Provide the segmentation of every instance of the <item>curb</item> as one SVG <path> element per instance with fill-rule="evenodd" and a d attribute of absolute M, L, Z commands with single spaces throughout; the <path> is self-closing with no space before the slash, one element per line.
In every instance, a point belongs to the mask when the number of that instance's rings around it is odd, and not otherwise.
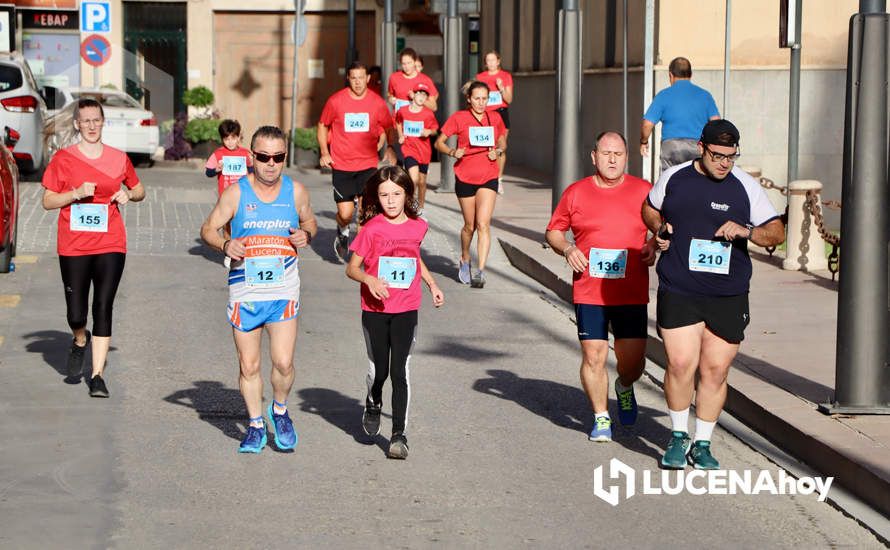
<path fill-rule="evenodd" d="M 783 416 L 776 415 L 730 383 L 724 409 L 777 446 L 824 475 L 834 477 L 837 482 L 885 516 L 890 517 L 890 476 L 883 476 L 867 465 L 857 460 L 854 453 L 845 453 L 843 448 L 838 448 L 786 420 Z M 513 266 L 555 293 L 567 303 L 572 304 L 572 288 L 570 283 L 562 279 L 541 263 L 505 240 L 498 238 L 499 243 Z M 650 334 L 647 340 L 646 357 L 664 370 L 668 363 L 663 341 Z M 788 400 L 795 405 L 805 403 L 801 398 L 752 376 L 741 366 L 733 362 L 733 377 L 760 383 L 775 391 L 784 393 Z M 830 417 L 823 417 L 811 405 L 812 413 L 830 422 Z M 874 453 L 881 453 L 887 450 L 875 448 Z"/>

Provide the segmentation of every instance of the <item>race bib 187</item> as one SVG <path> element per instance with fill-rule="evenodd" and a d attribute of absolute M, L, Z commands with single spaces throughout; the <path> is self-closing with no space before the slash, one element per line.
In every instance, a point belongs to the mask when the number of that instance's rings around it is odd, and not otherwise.
<path fill-rule="evenodd" d="M 222 156 L 222 174 L 229 176 L 242 176 L 247 174 L 247 158 L 240 156 Z"/>

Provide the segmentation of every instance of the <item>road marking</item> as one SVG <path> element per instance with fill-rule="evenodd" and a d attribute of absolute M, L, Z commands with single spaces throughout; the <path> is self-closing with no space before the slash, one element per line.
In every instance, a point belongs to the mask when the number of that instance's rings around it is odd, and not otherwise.
<path fill-rule="evenodd" d="M 33 264 L 37 263 L 39 256 L 35 255 L 16 255 L 14 261 L 17 264 Z"/>
<path fill-rule="evenodd" d="M 17 294 L 12 294 L 8 295 L 0 295 L 0 307 L 4 307 L 11 308 L 15 307 L 19 304 L 21 300 L 21 296 Z"/>

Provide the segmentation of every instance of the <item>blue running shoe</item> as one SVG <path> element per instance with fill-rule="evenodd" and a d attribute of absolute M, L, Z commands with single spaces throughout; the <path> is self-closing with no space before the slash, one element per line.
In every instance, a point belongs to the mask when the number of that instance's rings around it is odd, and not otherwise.
<path fill-rule="evenodd" d="M 719 469 L 719 463 L 712 455 L 710 451 L 710 441 L 695 441 L 688 454 L 688 459 L 696 470 L 714 470 Z"/>
<path fill-rule="evenodd" d="M 686 456 L 689 451 L 691 443 L 688 433 L 680 431 L 672 431 L 672 435 L 664 455 L 661 460 L 661 464 L 664 468 L 671 469 L 684 469 L 687 464 L 687 460 Z"/>
<path fill-rule="evenodd" d="M 270 403 L 267 410 L 270 421 L 272 426 L 275 443 L 280 450 L 291 450 L 297 445 L 298 437 L 295 431 L 291 420 L 287 412 L 281 415 L 274 413 L 274 408 L 272 403 Z"/>
<path fill-rule="evenodd" d="M 599 416 L 594 419 L 594 426 L 589 435 L 589 440 L 597 442 L 607 442 L 612 441 L 611 421 L 609 417 Z"/>
<path fill-rule="evenodd" d="M 247 432 L 239 448 L 239 453 L 252 453 L 256 454 L 260 453 L 267 443 L 267 437 L 265 427 L 248 426 Z"/>
<path fill-rule="evenodd" d="M 630 426 L 636 423 L 638 412 L 638 406 L 635 397 L 633 386 L 623 392 L 619 392 L 618 386 L 619 382 L 616 377 L 615 384 L 615 389 L 618 406 L 618 419 L 623 426 Z"/>

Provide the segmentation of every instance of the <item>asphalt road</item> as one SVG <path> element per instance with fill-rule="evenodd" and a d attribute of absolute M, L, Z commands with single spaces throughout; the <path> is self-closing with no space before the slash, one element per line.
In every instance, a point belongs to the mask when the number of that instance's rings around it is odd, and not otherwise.
<path fill-rule="evenodd" d="M 656 462 L 670 434 L 661 391 L 647 380 L 636 386 L 642 414 L 635 429 L 618 428 L 613 444 L 588 443 L 591 415 L 577 378 L 579 354 L 571 312 L 511 266 L 495 247 L 485 290 L 470 289 L 455 282 L 459 221 L 454 196 L 434 196 L 426 212 L 432 228 L 425 244 L 425 258 L 446 294 L 446 306 L 435 311 L 426 295 L 412 369 L 408 461 L 385 458 L 390 418 L 385 414 L 382 435 L 370 440 L 360 425 L 367 362 L 361 329 L 358 285 L 346 278 L 331 249 L 334 225 L 328 179 L 315 173 L 298 175 L 309 186 L 322 229 L 311 250 L 301 255 L 302 311 L 296 357 L 297 379 L 289 404 L 301 441 L 293 454 L 267 449 L 259 456 L 236 454 L 247 416 L 237 388 L 237 365 L 225 311 L 227 292 L 221 258 L 197 242 L 199 224 L 213 204 L 216 183 L 197 173 L 157 168 L 139 171 L 149 191 L 148 202 L 125 207 L 131 248 L 115 311 L 115 332 L 107 372 L 110 400 L 89 399 L 85 384 L 65 385 L 62 372 L 70 340 L 54 246 L 54 216 L 41 212 L 38 184 L 25 184 L 18 269 L 0 280 L 0 548 L 255 548 L 333 545 L 340 547 L 516 547 L 674 547 L 819 548 L 883 546 L 869 531 L 813 495 L 636 495 L 613 507 L 593 494 L 594 469 L 616 458 L 638 471 L 660 476 Z M 778 467 L 718 427 L 713 450 L 727 470 L 777 471 Z"/>

